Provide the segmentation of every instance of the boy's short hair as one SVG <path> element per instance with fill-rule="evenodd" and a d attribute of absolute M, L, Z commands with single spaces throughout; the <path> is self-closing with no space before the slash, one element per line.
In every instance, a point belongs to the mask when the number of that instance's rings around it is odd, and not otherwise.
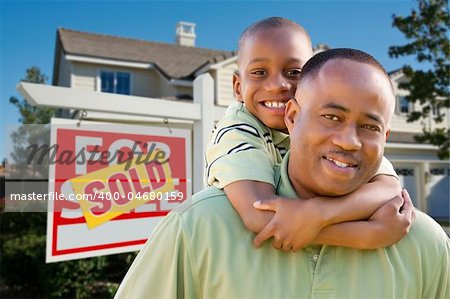
<path fill-rule="evenodd" d="M 249 37 L 258 32 L 262 30 L 273 29 L 287 28 L 288 27 L 298 30 L 304 34 L 310 40 L 310 36 L 304 28 L 298 24 L 288 19 L 280 17 L 271 17 L 264 19 L 252 24 L 244 30 L 240 36 L 238 43 L 238 55 L 245 42 Z"/>
<path fill-rule="evenodd" d="M 347 48 L 335 48 L 333 49 L 327 50 L 319 53 L 310 58 L 303 67 L 298 84 L 301 84 L 302 81 L 309 77 L 313 77 L 317 75 L 320 70 L 325 64 L 327 62 L 334 59 L 346 59 L 357 62 L 368 64 L 373 66 L 380 70 L 386 77 L 389 81 L 392 92 L 394 92 L 393 86 L 389 76 L 384 68 L 374 57 L 367 53 L 360 50 Z"/>

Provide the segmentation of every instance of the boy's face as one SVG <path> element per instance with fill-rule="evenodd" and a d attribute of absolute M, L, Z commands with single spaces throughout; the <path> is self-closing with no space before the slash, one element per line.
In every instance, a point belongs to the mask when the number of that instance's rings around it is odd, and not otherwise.
<path fill-rule="evenodd" d="M 239 74 L 235 74 L 233 80 L 234 91 L 237 99 L 243 101 L 247 109 L 256 117 L 267 126 L 274 129 L 285 130 L 286 126 L 284 120 L 286 102 L 295 97 L 294 96 L 301 69 L 306 62 L 312 55 L 311 43 L 308 37 L 301 31 L 287 27 L 276 29 L 260 30 L 249 37 L 242 46 L 239 53 Z"/>
<path fill-rule="evenodd" d="M 320 195 L 334 196 L 347 194 L 355 190 L 372 178 L 379 166 L 383 153 L 394 105 L 394 97 L 388 80 L 382 72 L 373 66 L 344 59 L 335 59 L 325 63 L 317 75 L 307 78 L 299 85 L 296 95 L 297 102 L 292 101 L 288 106 L 286 112 L 286 123 L 291 135 L 291 153 L 289 163 L 289 174 L 293 185 L 301 197 Z"/>

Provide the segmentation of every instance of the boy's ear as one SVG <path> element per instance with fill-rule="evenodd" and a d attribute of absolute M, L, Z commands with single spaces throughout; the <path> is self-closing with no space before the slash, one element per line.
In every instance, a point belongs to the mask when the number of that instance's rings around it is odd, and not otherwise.
<path fill-rule="evenodd" d="M 296 100 L 295 99 L 291 99 L 287 104 L 285 110 L 285 116 L 284 118 L 286 126 L 289 132 L 290 133 L 291 133 L 297 119 L 299 115 L 301 109 Z"/>
<path fill-rule="evenodd" d="M 239 102 L 243 102 L 243 100 L 241 90 L 241 81 L 240 83 L 241 78 L 238 70 L 237 70 L 233 72 L 233 92 L 234 96 Z"/>

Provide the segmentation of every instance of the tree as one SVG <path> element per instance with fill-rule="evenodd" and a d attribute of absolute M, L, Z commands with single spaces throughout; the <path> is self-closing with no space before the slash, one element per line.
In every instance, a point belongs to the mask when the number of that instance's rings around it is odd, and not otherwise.
<path fill-rule="evenodd" d="M 56 109 L 45 107 L 31 106 L 23 97 L 20 101 L 17 97 L 10 97 L 9 102 L 17 107 L 21 116 L 19 120 L 23 125 L 18 127 L 15 131 L 10 134 L 8 142 L 11 142 L 11 152 L 9 153 L 11 165 L 9 175 L 10 179 L 44 179 L 48 178 L 48 156 L 40 163 L 33 161 L 29 162 L 29 151 L 28 146 L 31 145 L 49 144 L 50 140 L 50 127 L 44 124 L 50 123 L 51 119 L 55 114 Z M 24 82 L 39 84 L 45 84 L 48 79 L 46 75 L 42 73 L 38 67 L 27 68 L 25 76 L 21 81 Z M 41 184 L 42 190 L 34 190 L 45 192 L 46 187 L 45 184 Z M 25 211 L 28 208 L 24 205 L 22 205 Z M 20 191 L 26 191 L 21 188 Z M 22 183 L 22 188 L 25 186 Z"/>
<path fill-rule="evenodd" d="M 418 11 L 413 9 L 410 15 L 405 17 L 393 15 L 393 26 L 398 28 L 410 42 L 401 46 L 390 46 L 389 51 L 390 57 L 396 57 L 414 55 L 417 61 L 432 66 L 427 70 L 415 70 L 409 65 L 402 66 L 402 71 L 408 80 L 399 84 L 400 88 L 408 91 L 409 95 L 404 98 L 413 103 L 419 102 L 423 107 L 422 111 L 414 111 L 409 114 L 407 120 L 409 122 L 424 120 L 424 124 L 432 120 L 439 124 L 444 120 L 450 106 L 449 101 L 450 43 L 447 36 L 450 24 L 449 10 L 447 0 L 418 0 Z M 442 159 L 449 159 L 449 129 L 442 127 L 433 128 L 429 125 L 424 125 L 422 135 L 415 137 L 416 141 L 423 143 L 427 142 L 439 147 L 438 155 Z"/>
<path fill-rule="evenodd" d="M 18 120 L 24 124 L 44 124 L 49 123 L 51 118 L 55 113 L 55 109 L 51 108 L 43 107 L 38 107 L 30 105 L 24 98 L 20 100 L 15 97 L 10 97 L 10 103 L 14 105 L 18 108 L 22 118 Z M 25 82 L 40 84 L 45 84 L 48 79 L 46 75 L 42 73 L 38 67 L 34 66 L 26 70 L 26 76 L 20 81 Z"/>

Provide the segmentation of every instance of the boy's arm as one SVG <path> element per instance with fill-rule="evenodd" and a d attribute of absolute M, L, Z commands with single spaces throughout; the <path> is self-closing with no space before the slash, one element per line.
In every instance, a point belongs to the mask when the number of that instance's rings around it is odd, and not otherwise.
<path fill-rule="evenodd" d="M 305 230 L 303 215 L 315 215 L 319 218 L 315 220 L 316 226 L 312 229 L 321 229 L 329 225 L 349 221 L 361 220 L 369 218 L 375 211 L 395 196 L 399 195 L 401 190 L 399 182 L 395 177 L 384 175 L 378 175 L 371 181 L 349 195 L 333 198 L 319 197 L 306 200 L 288 200 L 262 201 L 255 203 L 254 207 L 260 210 L 269 210 L 277 212 L 267 226 L 255 237 L 254 242 L 255 246 L 259 247 L 264 241 L 271 237 L 274 237 L 273 245 L 276 248 L 288 250 L 292 249 L 297 250 L 307 245 L 311 241 L 303 235 L 310 233 L 311 226 Z M 349 238 L 346 246 L 351 247 L 359 248 L 360 244 L 367 241 L 359 239 L 366 237 L 357 235 L 353 238 Z M 391 238 L 392 242 L 398 241 L 400 239 L 397 235 L 391 234 L 391 229 L 396 229 L 399 227 L 394 227 L 384 233 L 387 238 Z M 326 236 L 323 236 L 321 240 L 327 243 Z"/>
<path fill-rule="evenodd" d="M 301 234 L 297 234 L 297 241 L 306 244 L 313 241 L 316 236 L 325 225 L 325 222 L 321 216 L 321 211 L 317 205 L 311 205 L 306 201 L 283 198 L 276 195 L 274 188 L 271 184 L 248 180 L 235 182 L 228 185 L 224 188 L 225 193 L 233 206 L 240 216 L 246 228 L 253 232 L 258 233 L 270 223 L 275 212 L 258 210 L 253 207 L 254 202 L 259 201 L 265 201 L 276 202 L 280 200 L 297 201 L 295 216 L 297 217 L 295 223 L 292 219 L 292 223 L 302 228 Z M 282 249 L 282 242 L 274 242 L 274 247 L 278 249 Z M 288 238 L 288 236 L 280 235 L 276 240 Z M 298 233 L 291 226 L 290 233 Z M 287 225 L 291 225 L 290 218 Z"/>
<path fill-rule="evenodd" d="M 231 203 L 242 219 L 245 226 L 253 232 L 259 232 L 269 221 L 273 217 L 273 212 L 255 210 L 252 205 L 254 201 L 276 198 L 274 187 L 274 164 L 279 162 L 274 155 L 275 147 L 267 142 L 267 134 L 271 132 L 254 117 L 246 113 L 244 108 L 237 104 L 231 104 L 226 114 L 217 124 L 212 136 L 205 150 L 206 169 L 205 176 L 207 184 L 224 190 Z"/>
<path fill-rule="evenodd" d="M 268 224 L 274 215 L 274 211 L 266 211 L 258 210 L 253 207 L 253 202 L 261 200 L 269 200 L 277 198 L 274 188 L 271 184 L 249 180 L 243 180 L 234 182 L 224 187 L 223 189 L 232 205 L 240 216 L 246 228 L 253 232 L 258 233 Z"/>
<path fill-rule="evenodd" d="M 402 188 L 398 179 L 389 175 L 377 175 L 369 182 L 361 186 L 360 188 L 349 194 L 344 196 L 334 198 L 322 197 L 314 198 L 318 204 L 324 207 L 325 218 L 328 224 L 334 224 L 347 221 L 362 220 L 368 218 L 383 205 L 395 197 L 401 195 Z"/>
<path fill-rule="evenodd" d="M 349 247 L 360 249 L 375 249 L 392 245 L 408 233 L 410 227 L 415 217 L 414 207 L 408 193 L 405 189 L 402 194 L 403 198 L 398 196 L 386 203 L 380 208 L 366 221 L 361 221 L 345 222 L 329 226 L 324 228 L 312 243 Z M 389 230 L 390 233 L 387 239 L 386 234 Z"/>

